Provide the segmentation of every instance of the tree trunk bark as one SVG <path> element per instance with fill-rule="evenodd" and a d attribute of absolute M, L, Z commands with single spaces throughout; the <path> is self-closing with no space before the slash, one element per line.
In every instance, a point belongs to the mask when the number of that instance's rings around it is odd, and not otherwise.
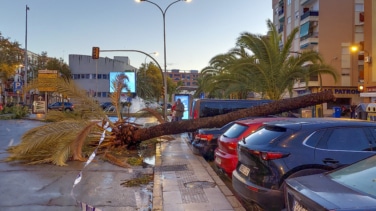
<path fill-rule="evenodd" d="M 221 127 L 227 123 L 241 118 L 250 117 L 256 117 L 272 115 L 297 109 L 320 104 L 336 100 L 331 90 L 327 90 L 319 93 L 315 93 L 294 98 L 285 99 L 272 102 L 267 104 L 240 110 L 217 116 L 197 119 L 184 120 L 176 122 L 169 122 L 146 128 L 141 128 L 133 133 L 135 140 L 142 141 L 165 135 L 177 134 L 187 132 L 193 132 L 200 128 L 206 128 Z"/>

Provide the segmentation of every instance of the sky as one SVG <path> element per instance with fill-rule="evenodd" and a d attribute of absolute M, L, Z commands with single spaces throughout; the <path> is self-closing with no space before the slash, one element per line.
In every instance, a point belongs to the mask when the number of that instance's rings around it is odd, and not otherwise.
<path fill-rule="evenodd" d="M 17 41 L 23 49 L 25 45 L 25 36 L 27 40 L 27 50 L 39 54 L 47 52 L 48 57 L 61 58 L 69 65 L 69 54 L 91 55 L 92 47 L 96 46 L 103 50 L 135 50 L 144 52 L 154 57 L 162 68 L 164 68 L 164 60 L 163 11 L 165 11 L 166 56 L 167 70 L 178 69 L 186 71 L 193 70 L 201 70 L 209 65 L 209 61 L 217 55 L 226 53 L 236 45 L 236 39 L 244 32 L 256 34 L 266 34 L 267 30 L 266 20 L 272 19 L 272 0 L 191 0 L 191 2 L 180 1 L 167 8 L 174 0 L 151 0 L 160 7 L 162 12 L 157 6 L 148 2 L 138 2 L 132 0 L 0 0 L 0 31 L 3 37 L 7 38 L 11 41 Z M 144 63 L 152 60 L 139 52 L 101 52 L 100 57 L 128 56 L 132 66 L 138 68 Z M 27 36 L 26 36 L 26 15 L 27 13 Z M 30 8 L 26 13 L 26 4 Z"/>

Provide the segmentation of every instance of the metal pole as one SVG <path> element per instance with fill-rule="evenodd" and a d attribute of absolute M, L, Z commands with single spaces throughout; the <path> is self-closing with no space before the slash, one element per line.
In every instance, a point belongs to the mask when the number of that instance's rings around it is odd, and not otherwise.
<path fill-rule="evenodd" d="M 27 32 L 28 26 L 27 28 L 28 22 L 28 12 L 29 8 L 26 4 L 26 16 L 25 33 L 25 41 L 24 58 L 24 90 L 27 86 L 27 78 L 28 72 L 27 74 L 28 64 L 27 45 Z M 27 93 L 25 90 L 23 94 L 24 94 L 24 98 L 23 100 L 26 105 L 26 97 Z"/>
<path fill-rule="evenodd" d="M 160 65 L 152 56 L 145 52 L 138 50 L 100 50 L 100 52 L 136 52 L 141 53 L 152 59 L 156 64 L 158 67 L 160 71 L 162 76 L 162 80 L 165 81 L 165 77 L 163 73 L 163 71 Z M 165 111 L 164 116 L 164 118 L 167 122 L 167 115 Z M 164 109 L 167 108 L 166 103 L 164 106 Z"/>
<path fill-rule="evenodd" d="M 169 4 L 164 11 L 163 11 L 159 5 L 151 1 L 147 0 L 140 0 L 143 1 L 148 2 L 158 7 L 158 8 L 161 12 L 163 17 L 163 28 L 164 46 L 164 104 L 163 108 L 164 112 L 164 117 L 166 121 L 167 119 L 167 69 L 166 52 L 166 34 L 165 19 L 165 15 L 170 6 L 180 1 L 186 1 L 184 0 L 177 0 Z"/>

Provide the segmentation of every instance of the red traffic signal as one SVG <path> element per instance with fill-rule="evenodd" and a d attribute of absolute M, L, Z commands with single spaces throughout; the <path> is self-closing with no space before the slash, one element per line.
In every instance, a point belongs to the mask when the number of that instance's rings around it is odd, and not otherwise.
<path fill-rule="evenodd" d="M 92 59 L 99 59 L 99 54 L 100 48 L 98 47 L 93 47 L 92 50 Z"/>

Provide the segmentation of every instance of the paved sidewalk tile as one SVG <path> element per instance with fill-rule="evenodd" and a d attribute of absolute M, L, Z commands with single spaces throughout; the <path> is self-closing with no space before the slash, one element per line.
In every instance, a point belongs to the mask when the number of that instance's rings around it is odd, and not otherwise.
<path fill-rule="evenodd" d="M 183 211 L 214 211 L 245 210 L 240 203 L 208 163 L 200 156 L 194 155 L 187 142 L 187 137 L 185 133 L 181 135 L 175 135 L 175 139 L 171 141 L 160 143 L 157 147 L 157 151 L 154 182 L 154 190 L 157 191 L 153 196 L 153 210 L 161 210 L 168 211 L 172 210 Z"/>

